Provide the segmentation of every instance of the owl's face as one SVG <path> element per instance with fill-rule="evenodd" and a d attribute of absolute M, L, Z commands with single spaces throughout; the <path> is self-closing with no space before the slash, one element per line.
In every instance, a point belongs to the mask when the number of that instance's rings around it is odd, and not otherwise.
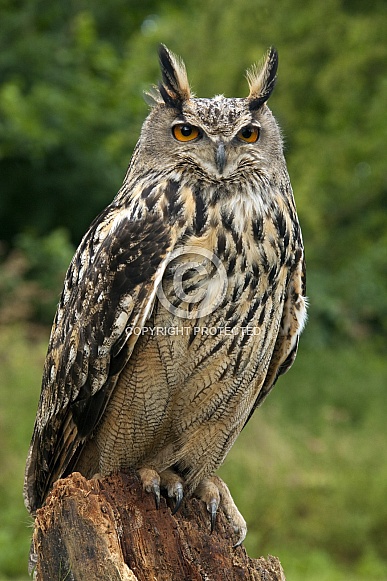
<path fill-rule="evenodd" d="M 269 173 L 274 161 L 282 157 L 282 142 L 278 126 L 266 103 L 268 97 L 274 85 L 275 73 L 269 67 L 276 68 L 275 54 L 270 53 L 262 70 L 249 75 L 250 95 L 246 98 L 226 98 L 220 95 L 211 99 L 193 98 L 190 91 L 184 65 L 163 47 L 160 53 L 160 58 L 164 83 L 159 85 L 159 91 L 150 94 L 154 106 L 143 127 L 139 144 L 142 156 L 149 164 L 156 159 L 167 170 L 195 172 L 202 179 L 213 181 L 236 181 L 241 178 L 245 170 Z"/>

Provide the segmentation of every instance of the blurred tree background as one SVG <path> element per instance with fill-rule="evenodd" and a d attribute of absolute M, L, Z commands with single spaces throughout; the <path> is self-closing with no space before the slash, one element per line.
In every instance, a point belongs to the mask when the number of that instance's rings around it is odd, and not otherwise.
<path fill-rule="evenodd" d="M 242 0 L 226 3 L 222 0 L 111 0 L 107 3 L 73 0 L 63 3 L 40 0 L 0 0 L 0 457 L 3 463 L 0 478 L 0 579 L 24 579 L 30 531 L 21 498 L 22 475 L 40 388 L 40 377 L 49 330 L 68 263 L 89 223 L 113 198 L 121 183 L 147 110 L 141 93 L 160 78 L 156 50 L 161 41 L 184 58 L 193 88 L 198 96 L 245 96 L 248 88 L 243 72 L 273 44 L 280 55 L 279 82 L 269 104 L 283 128 L 288 165 L 304 235 L 307 256 L 310 317 L 295 367 L 281 382 L 241 436 L 222 471 L 250 525 L 246 545 L 252 557 L 271 552 L 282 560 L 288 580 L 387 580 L 387 452 L 385 426 L 387 368 L 385 338 L 387 330 L 387 173 L 384 153 L 387 135 L 387 4 L 385 0 L 307 0 L 283 0 L 275 4 L 268 0 Z"/>

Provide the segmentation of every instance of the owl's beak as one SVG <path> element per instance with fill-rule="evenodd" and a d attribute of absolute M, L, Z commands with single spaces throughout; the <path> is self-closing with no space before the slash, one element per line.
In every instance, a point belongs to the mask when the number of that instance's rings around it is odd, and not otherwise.
<path fill-rule="evenodd" d="M 215 158 L 216 166 L 220 174 L 222 174 L 224 170 L 226 162 L 226 157 L 225 146 L 223 141 L 219 141 L 217 144 Z"/>

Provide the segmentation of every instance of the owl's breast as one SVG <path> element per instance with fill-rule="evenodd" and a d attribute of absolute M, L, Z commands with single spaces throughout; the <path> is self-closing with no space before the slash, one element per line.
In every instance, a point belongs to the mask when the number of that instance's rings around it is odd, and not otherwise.
<path fill-rule="evenodd" d="M 237 302 L 243 310 L 243 305 L 249 305 L 253 299 L 271 295 L 275 298 L 282 293 L 295 250 L 295 243 L 291 219 L 283 205 L 262 208 L 261 202 L 252 200 L 250 196 L 239 196 L 231 201 L 227 200 L 208 206 L 202 201 L 197 203 L 197 208 L 191 223 L 185 230 L 168 260 L 158 296 L 164 306 L 176 315 L 189 319 L 200 318 L 232 302 Z"/>
<path fill-rule="evenodd" d="M 282 319 L 288 273 L 290 267 L 288 243 L 276 237 L 276 218 L 263 219 L 253 214 L 236 222 L 224 212 L 219 211 L 200 231 L 186 232 L 169 256 L 163 277 L 157 291 L 153 310 L 143 329 L 134 330 L 139 336 L 133 353 L 122 374 L 109 406 L 111 413 L 100 432 L 101 459 L 105 454 L 110 467 L 112 454 L 119 465 L 135 465 L 158 450 L 184 449 L 183 442 L 193 441 L 200 429 L 221 431 L 224 422 L 235 427 L 236 432 L 240 430 L 249 416 L 266 378 Z M 178 457 L 173 455 L 164 461 L 169 467 Z M 143 435 L 140 439 L 137 434 L 147 434 L 145 446 Z M 106 437 L 114 429 L 115 438 Z M 286 220 L 281 228 L 286 231 Z M 127 444 L 128 436 L 132 447 Z"/>
<path fill-rule="evenodd" d="M 217 361 L 220 355 L 229 365 L 229 371 L 240 372 L 246 367 L 246 374 L 251 376 L 260 364 L 263 377 L 274 346 L 282 314 L 289 268 L 286 263 L 286 255 L 279 244 L 274 244 L 272 238 L 263 234 L 265 227 L 263 222 L 258 226 L 250 221 L 243 232 L 229 225 L 217 224 L 203 232 L 202 236 L 187 237 L 172 255 L 157 293 L 158 300 L 151 324 L 158 328 L 159 341 L 174 353 L 169 361 L 172 366 L 178 361 L 176 373 L 181 376 L 182 370 L 194 369 L 210 349 L 211 353 L 217 354 L 213 361 Z M 223 373 L 221 363 L 216 373 Z M 259 231 L 261 238 L 260 244 L 256 239 Z"/>

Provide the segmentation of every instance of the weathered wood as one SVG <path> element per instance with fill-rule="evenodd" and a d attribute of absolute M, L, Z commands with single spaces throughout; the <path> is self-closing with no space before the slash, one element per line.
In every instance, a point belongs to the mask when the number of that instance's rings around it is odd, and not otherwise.
<path fill-rule="evenodd" d="M 37 511 L 33 541 L 37 555 L 36 580 L 41 581 L 178 581 L 232 581 L 237 580 L 284 581 L 285 577 L 278 559 L 272 557 L 256 559 L 250 559 L 243 547 L 233 548 L 233 532 L 222 511 L 217 515 L 216 530 L 211 534 L 209 516 L 203 503 L 194 498 L 185 501 L 177 514 L 173 515 L 165 500 L 161 500 L 160 509 L 156 509 L 153 497 L 143 491 L 136 474 L 120 474 L 98 480 L 87 480 L 77 472 L 69 477 L 58 481 L 48 498 L 45 506 Z"/>

